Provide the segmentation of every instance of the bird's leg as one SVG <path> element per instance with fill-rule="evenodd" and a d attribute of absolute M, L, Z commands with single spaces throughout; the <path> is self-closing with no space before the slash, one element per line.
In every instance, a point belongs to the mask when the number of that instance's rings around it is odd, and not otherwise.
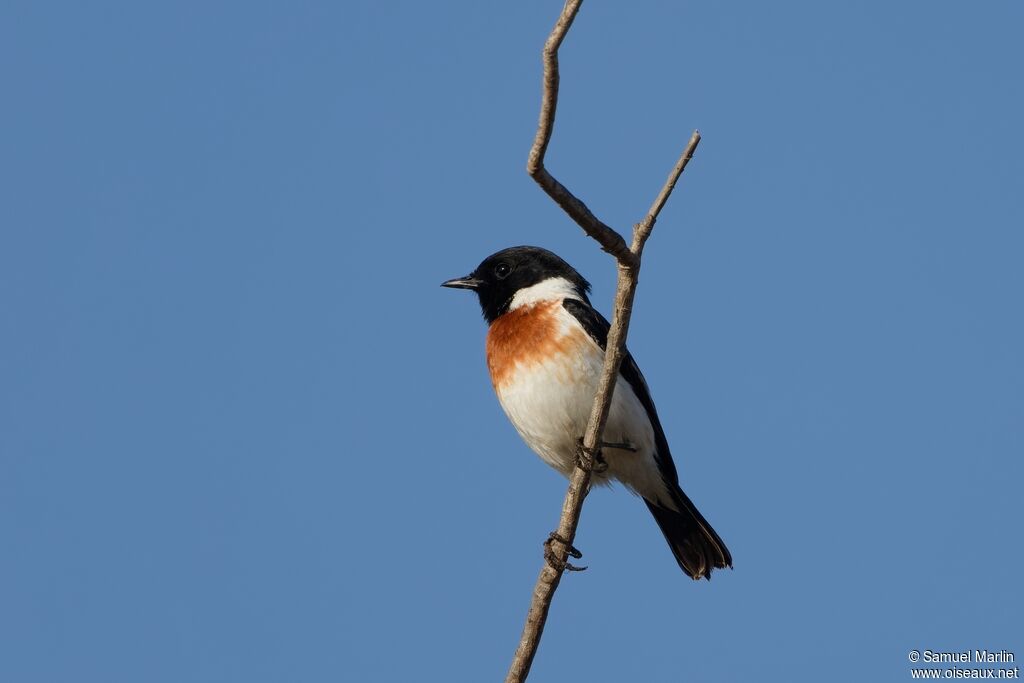
<path fill-rule="evenodd" d="M 638 450 L 636 446 L 629 442 L 602 442 L 601 447 L 604 448 L 614 448 L 627 451 L 634 452 Z"/>
<path fill-rule="evenodd" d="M 582 557 L 582 553 L 556 532 L 550 532 L 548 539 L 543 543 L 545 559 L 551 567 L 557 571 L 583 571 L 588 568 L 585 566 L 576 566 L 558 557 L 557 553 L 552 548 L 552 544 L 555 542 L 562 544 L 565 548 L 566 554 L 572 558 L 579 559 Z"/>
<path fill-rule="evenodd" d="M 596 474 L 601 474 L 607 471 L 609 465 L 604 458 L 600 447 L 590 450 L 585 447 L 581 436 L 577 441 L 576 466 L 586 471 L 590 471 Z"/>

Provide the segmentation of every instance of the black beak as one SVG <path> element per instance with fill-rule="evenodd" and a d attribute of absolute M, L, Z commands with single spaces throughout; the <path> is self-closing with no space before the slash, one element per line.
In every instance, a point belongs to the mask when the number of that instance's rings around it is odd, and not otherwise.
<path fill-rule="evenodd" d="M 446 281 L 441 284 L 442 287 L 467 289 L 472 290 L 477 290 L 483 283 L 483 281 L 476 278 L 472 275 L 467 275 L 467 276 Z"/>

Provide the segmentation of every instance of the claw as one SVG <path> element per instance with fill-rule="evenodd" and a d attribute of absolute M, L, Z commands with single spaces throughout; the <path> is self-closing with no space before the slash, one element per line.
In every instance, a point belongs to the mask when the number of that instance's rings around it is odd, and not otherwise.
<path fill-rule="evenodd" d="M 558 557 L 552 548 L 552 544 L 555 542 L 562 544 L 565 548 L 566 554 L 576 559 L 582 558 L 582 553 L 556 532 L 551 532 L 544 544 L 544 555 L 545 559 L 551 567 L 557 571 L 583 571 L 588 568 L 585 566 L 576 566 Z"/>
<path fill-rule="evenodd" d="M 633 452 L 637 452 L 637 447 L 633 444 L 629 442 L 602 442 L 602 448 L 613 448 Z"/>
<path fill-rule="evenodd" d="M 577 440 L 576 466 L 583 470 L 598 474 L 606 472 L 608 468 L 608 464 L 604 458 L 600 448 L 591 451 L 585 448 L 582 437 Z"/>

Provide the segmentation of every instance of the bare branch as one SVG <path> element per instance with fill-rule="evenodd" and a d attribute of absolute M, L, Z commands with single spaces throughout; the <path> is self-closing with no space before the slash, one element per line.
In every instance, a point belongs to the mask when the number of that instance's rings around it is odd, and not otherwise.
<path fill-rule="evenodd" d="M 586 234 L 600 243 L 602 250 L 612 255 L 619 261 L 633 262 L 633 258 L 628 245 L 620 234 L 598 219 L 581 200 L 577 198 L 542 166 L 532 175 L 543 190 L 572 218 L 582 227 Z"/>
<path fill-rule="evenodd" d="M 565 5 L 551 33 L 545 43 L 542 53 L 544 67 L 543 78 L 543 90 L 539 124 L 535 138 L 529 154 L 527 170 L 532 177 L 542 165 L 553 130 L 556 110 L 559 81 L 558 51 L 582 4 L 582 0 L 567 0 Z"/>
<path fill-rule="evenodd" d="M 569 568 L 568 556 L 579 557 L 579 553 L 572 547 L 595 462 L 600 460 L 601 439 L 608 416 L 614 389 L 623 357 L 644 246 L 661 211 L 700 141 L 700 135 L 696 130 L 644 219 L 634 226 L 632 247 L 628 247 L 621 235 L 594 216 L 587 207 L 543 168 L 544 156 L 553 131 L 559 79 L 557 52 L 583 1 L 567 0 L 560 16 L 544 47 L 544 86 L 539 125 L 529 157 L 527 171 L 559 206 L 608 252 L 616 256 L 618 277 L 612 319 L 606 345 L 605 361 L 586 430 L 581 443 L 578 464 L 571 475 L 557 531 L 553 532 L 546 545 L 545 561 L 537 580 L 519 645 L 506 678 L 506 683 L 520 683 L 527 678 L 543 632 L 552 599 L 565 570 Z"/>
<path fill-rule="evenodd" d="M 567 0 L 559 17 L 543 48 L 543 91 L 538 128 L 528 157 L 527 172 L 554 201 L 591 237 L 600 243 L 603 250 L 615 256 L 617 260 L 631 262 L 633 258 L 628 246 L 620 234 L 597 218 L 582 201 L 575 196 L 546 169 L 544 163 L 546 152 L 553 132 L 558 96 L 559 80 L 558 51 L 584 0 Z"/>
<path fill-rule="evenodd" d="M 631 249 L 636 255 L 639 260 L 646 242 L 652 231 L 657 218 L 675 187 L 677 182 L 693 155 L 701 139 L 699 131 L 694 131 L 687 145 L 658 195 L 654 201 L 646 217 L 634 227 L 633 243 Z"/>

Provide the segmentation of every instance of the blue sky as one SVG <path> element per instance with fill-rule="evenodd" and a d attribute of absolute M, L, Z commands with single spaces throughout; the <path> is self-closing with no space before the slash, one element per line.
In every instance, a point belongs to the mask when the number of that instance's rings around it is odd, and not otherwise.
<path fill-rule="evenodd" d="M 615 269 L 523 172 L 539 104 L 540 50 L 560 2 L 30 3 L 13 0 L 0 7 L 0 541 L 0 681 L 484 681 L 503 677 L 519 634 L 546 534 L 555 527 L 566 483 L 523 446 L 494 399 L 483 363 L 484 326 L 471 296 L 437 287 L 503 246 L 534 243 L 557 251 L 594 283 L 596 305 L 608 312 Z M 1009 649 L 1022 656 L 1020 498 L 1024 449 L 1024 255 L 1023 9 L 1019 2 L 697 3 L 588 1 L 563 49 L 563 92 L 548 166 L 609 223 L 624 230 L 641 217 L 694 127 L 705 139 L 650 240 L 629 341 L 654 393 L 686 489 L 732 549 L 736 568 L 697 585 L 682 576 L 643 505 L 623 490 L 597 491 L 587 502 L 578 541 L 591 570 L 567 578 L 558 592 L 531 681 L 907 680 L 909 649 Z"/>

